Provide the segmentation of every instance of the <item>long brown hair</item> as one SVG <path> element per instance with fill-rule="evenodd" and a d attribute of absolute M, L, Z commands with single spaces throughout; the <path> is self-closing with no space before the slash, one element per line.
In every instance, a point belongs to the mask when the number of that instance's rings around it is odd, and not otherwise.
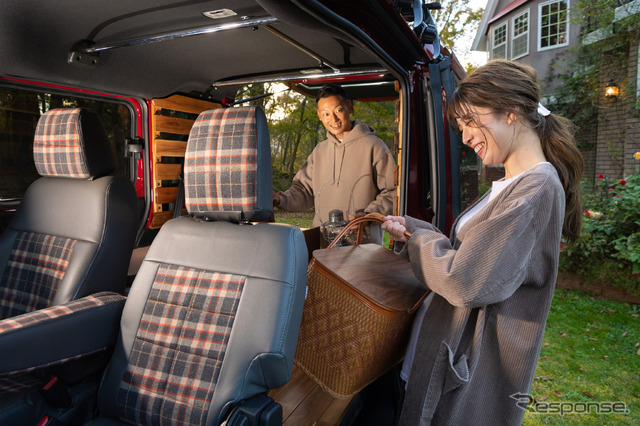
<path fill-rule="evenodd" d="M 579 239 L 582 222 L 582 212 L 580 194 L 580 181 L 584 164 L 583 158 L 576 146 L 574 135 L 575 131 L 574 125 L 567 119 L 552 113 L 546 116 L 537 113 L 541 90 L 537 82 L 537 73 L 533 68 L 516 62 L 499 59 L 490 61 L 474 71 L 461 82 L 448 104 L 447 111 L 450 123 L 455 127 L 456 119 L 473 116 L 470 112 L 470 107 L 490 108 L 495 114 L 513 112 L 526 121 L 538 134 L 545 157 L 556 169 L 565 192 L 566 206 L 562 233 L 567 247 L 571 246 Z"/>

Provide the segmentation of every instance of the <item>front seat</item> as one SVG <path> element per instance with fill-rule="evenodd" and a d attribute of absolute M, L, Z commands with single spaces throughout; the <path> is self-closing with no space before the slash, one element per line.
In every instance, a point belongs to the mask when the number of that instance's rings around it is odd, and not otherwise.
<path fill-rule="evenodd" d="M 101 383 L 98 401 L 99 416 L 92 424 L 113 424 L 120 422 L 135 424 L 198 424 L 217 425 L 227 420 L 232 424 L 264 423 L 282 424 L 282 408 L 266 396 L 267 390 L 286 384 L 291 374 L 305 294 L 308 256 L 301 229 L 289 225 L 263 222 L 272 214 L 271 154 L 266 119 L 262 110 L 254 106 L 204 111 L 197 119 L 189 135 L 184 168 L 186 205 L 189 216 L 173 219 L 163 226 L 150 248 L 133 283 L 123 313 L 119 340 Z"/>
<path fill-rule="evenodd" d="M 128 266 L 134 244 L 138 222 L 136 194 L 132 184 L 123 176 L 111 176 L 117 165 L 115 153 L 97 114 L 85 109 L 52 109 L 41 116 L 37 124 L 33 149 L 36 169 L 42 177 L 30 185 L 17 212 L 6 230 L 0 237 L 0 320 L 44 308 L 61 304 L 102 291 L 123 292 L 126 284 Z"/>

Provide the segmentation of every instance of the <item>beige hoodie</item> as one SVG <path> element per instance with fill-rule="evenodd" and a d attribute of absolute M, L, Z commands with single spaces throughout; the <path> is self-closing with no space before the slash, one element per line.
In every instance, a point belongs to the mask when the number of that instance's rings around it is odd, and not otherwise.
<path fill-rule="evenodd" d="M 280 201 L 279 208 L 289 211 L 304 211 L 315 205 L 314 227 L 328 220 L 328 212 L 337 208 L 343 211 L 346 220 L 350 214 L 358 212 L 375 212 L 383 214 L 391 214 L 395 195 L 394 174 L 395 162 L 388 148 L 375 134 L 375 130 L 366 125 L 357 121 L 352 121 L 353 128 L 341 142 L 332 134 L 327 132 L 328 139 L 318 144 L 294 178 L 291 188 L 284 192 L 279 192 Z"/>

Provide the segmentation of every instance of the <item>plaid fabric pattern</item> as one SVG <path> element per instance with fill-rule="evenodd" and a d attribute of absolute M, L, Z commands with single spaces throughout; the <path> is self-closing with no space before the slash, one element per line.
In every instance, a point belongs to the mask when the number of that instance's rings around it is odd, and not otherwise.
<path fill-rule="evenodd" d="M 55 176 L 75 178 L 87 178 L 91 177 L 87 166 L 80 124 L 80 108 L 58 109 L 51 110 L 42 115 L 38 122 L 35 133 L 33 150 L 35 163 L 38 173 L 43 176 Z"/>
<path fill-rule="evenodd" d="M 36 323 L 82 311 L 98 306 L 102 306 L 125 299 L 125 296 L 112 292 L 101 292 L 57 306 L 53 306 L 10 318 L 0 321 L 0 334 L 7 331 L 29 326 Z"/>
<path fill-rule="evenodd" d="M 129 360 L 129 365 L 121 383 L 118 400 L 120 418 L 136 424 L 182 424 L 195 425 L 204 423 L 214 391 L 246 277 L 165 264 L 161 264 L 146 303 Z"/>
<path fill-rule="evenodd" d="M 257 174 L 257 130 L 254 107 L 209 110 L 201 113 L 191 130 L 184 164 L 186 206 L 189 213 L 206 212 L 251 210 L 257 206 L 256 184 Z"/>
<path fill-rule="evenodd" d="M 0 320 L 47 307 L 55 293 L 67 269 L 71 252 L 75 246 L 76 240 L 56 236 L 27 232 L 23 232 L 18 235 L 11 250 L 0 287 Z"/>
<path fill-rule="evenodd" d="M 43 379 L 37 376 L 30 374 L 24 374 L 23 374 L 0 377 L 0 399 L 7 394 L 19 392 L 35 388 L 41 388 L 45 383 Z"/>

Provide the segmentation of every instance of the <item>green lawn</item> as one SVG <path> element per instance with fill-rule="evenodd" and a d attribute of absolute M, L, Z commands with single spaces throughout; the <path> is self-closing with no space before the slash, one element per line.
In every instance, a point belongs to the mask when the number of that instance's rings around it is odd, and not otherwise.
<path fill-rule="evenodd" d="M 594 297 L 579 291 L 557 290 L 552 305 L 534 383 L 530 394 L 541 405 L 541 410 L 547 413 L 534 413 L 532 409 L 526 415 L 524 425 L 555 424 L 631 425 L 640 423 L 640 306 Z M 626 408 L 629 414 L 602 414 L 603 411 Z M 579 412 L 562 415 L 548 413 L 551 409 L 557 412 L 561 410 Z"/>
<path fill-rule="evenodd" d="M 530 396 L 538 403 L 537 412 L 532 406 L 525 416 L 524 425 L 631 425 L 640 424 L 640 306 L 595 297 L 581 291 L 558 289 L 555 294 L 548 320 L 542 350 Z M 276 221 L 289 223 L 304 227 L 311 227 L 312 214 L 298 214 L 277 211 Z M 628 410 L 627 414 L 602 413 L 616 409 Z"/>

